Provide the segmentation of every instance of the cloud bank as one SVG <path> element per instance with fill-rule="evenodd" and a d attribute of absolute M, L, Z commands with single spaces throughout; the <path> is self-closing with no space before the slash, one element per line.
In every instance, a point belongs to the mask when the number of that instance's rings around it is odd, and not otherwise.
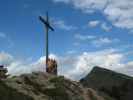
<path fill-rule="evenodd" d="M 53 24 L 56 28 L 61 29 L 67 31 L 73 30 L 77 29 L 77 27 L 72 25 L 67 24 L 64 20 L 57 20 L 57 19 L 53 21 Z"/>
<path fill-rule="evenodd" d="M 57 3 L 58 2 L 62 2 L 73 5 L 75 9 L 79 9 L 84 12 L 87 13 L 98 11 L 102 12 L 107 18 L 110 22 L 111 21 L 114 26 L 121 28 L 130 29 L 128 30 L 133 30 L 133 13 L 132 15 L 133 11 L 133 0 L 52 0 Z"/>
<path fill-rule="evenodd" d="M 124 64 L 123 61 L 125 59 L 125 55 L 121 53 L 116 50 L 112 49 L 106 49 L 106 50 L 91 52 L 85 52 L 81 54 L 73 56 L 69 55 L 64 57 L 63 56 L 59 56 L 52 54 L 50 56 L 51 58 L 55 58 L 58 62 L 58 71 L 59 75 L 63 75 L 69 78 L 76 80 L 78 80 L 83 77 L 90 72 L 93 67 L 96 66 L 101 66 L 101 67 L 113 70 L 120 72 L 119 69 L 123 69 L 123 71 L 121 70 L 121 74 L 122 73 L 128 74 L 129 75 L 133 75 L 133 71 L 131 69 L 129 74 L 129 69 L 133 67 L 129 67 L 133 65 L 133 63 L 129 62 L 131 63 Z M 12 75 L 19 75 L 25 73 L 29 73 L 37 71 L 41 71 L 44 72 L 45 70 L 45 57 L 40 57 L 38 60 L 31 63 L 24 63 L 27 61 L 23 61 L 15 59 L 13 56 L 7 53 L 3 52 L 1 52 L 0 55 L 0 64 L 1 64 L 5 65 L 8 69 L 9 72 L 8 73 Z"/>
<path fill-rule="evenodd" d="M 100 47 L 105 46 L 103 47 L 110 45 L 111 44 L 115 44 L 120 42 L 121 41 L 117 38 L 101 37 L 92 35 L 84 35 L 80 33 L 76 33 L 74 36 L 75 39 L 78 40 L 77 45 L 79 43 L 80 45 L 83 41 L 85 45 L 86 42 L 86 44 L 90 43 L 92 46 L 96 47 Z"/>

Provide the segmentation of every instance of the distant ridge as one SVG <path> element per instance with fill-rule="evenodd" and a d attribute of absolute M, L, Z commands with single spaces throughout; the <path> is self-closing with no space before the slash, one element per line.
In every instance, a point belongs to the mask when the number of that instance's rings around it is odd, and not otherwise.
<path fill-rule="evenodd" d="M 133 77 L 130 77 L 126 75 L 115 72 L 107 69 L 96 66 L 92 70 L 87 76 L 80 80 L 80 83 L 84 85 L 83 86 L 95 89 L 95 90 L 99 91 L 99 93 L 108 95 L 109 96 L 115 100 L 133 100 Z"/>

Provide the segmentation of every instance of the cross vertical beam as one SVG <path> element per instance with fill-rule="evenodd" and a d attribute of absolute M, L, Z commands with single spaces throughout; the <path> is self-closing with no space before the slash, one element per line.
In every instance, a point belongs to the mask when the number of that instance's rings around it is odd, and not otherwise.
<path fill-rule="evenodd" d="M 49 53 L 49 44 L 48 46 L 49 42 L 49 36 L 48 35 L 49 27 L 45 25 L 46 31 L 46 73 L 48 69 L 48 65 Z M 48 11 L 46 14 L 46 21 L 49 25 Z"/>
<path fill-rule="evenodd" d="M 40 21 L 45 25 L 46 35 L 45 39 L 46 38 L 45 44 L 46 42 L 46 72 L 48 72 L 48 66 L 49 52 L 49 34 L 48 36 L 49 29 L 53 31 L 55 30 L 51 27 L 51 26 L 49 22 L 49 20 L 48 11 L 46 14 L 46 19 L 43 19 L 43 17 L 39 16 Z"/>

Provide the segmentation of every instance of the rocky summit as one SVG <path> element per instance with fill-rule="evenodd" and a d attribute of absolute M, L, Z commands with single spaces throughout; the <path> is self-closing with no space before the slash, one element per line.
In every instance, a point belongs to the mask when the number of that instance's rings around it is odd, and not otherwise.
<path fill-rule="evenodd" d="M 98 67 L 94 67 L 94 68 L 87 76 L 80 80 L 80 82 L 74 81 L 73 81 L 62 76 L 58 76 L 40 72 L 35 72 L 31 74 L 24 74 L 20 76 L 15 76 L 0 80 L 0 100 L 133 100 L 133 78 L 116 72 L 102 68 Z"/>
<path fill-rule="evenodd" d="M 88 88 L 92 88 L 96 91 L 100 93 L 99 94 L 107 100 L 133 100 L 133 77 L 130 77 L 113 71 L 98 67 L 94 67 L 94 68 L 87 76 L 80 80 L 80 82 L 83 86 Z"/>
<path fill-rule="evenodd" d="M 56 76 L 45 73 L 39 72 L 35 72 L 37 73 L 27 74 L 23 74 L 25 75 L 11 77 L 0 81 L 0 100 L 106 100 L 101 96 L 99 96 L 99 95 L 96 91 L 91 88 L 85 88 L 78 82 L 67 79 L 62 76 Z"/>

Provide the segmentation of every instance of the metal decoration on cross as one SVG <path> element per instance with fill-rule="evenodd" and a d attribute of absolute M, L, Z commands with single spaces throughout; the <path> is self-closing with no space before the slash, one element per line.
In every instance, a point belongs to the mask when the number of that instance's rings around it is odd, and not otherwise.
<path fill-rule="evenodd" d="M 54 31 L 54 30 L 50 24 L 49 20 L 48 11 L 46 14 L 46 18 L 45 19 L 41 16 L 39 16 L 39 20 L 45 25 L 46 35 L 46 42 L 45 40 L 46 46 L 46 72 L 48 72 L 48 67 L 49 53 L 49 33 L 48 35 L 49 30 Z"/>

